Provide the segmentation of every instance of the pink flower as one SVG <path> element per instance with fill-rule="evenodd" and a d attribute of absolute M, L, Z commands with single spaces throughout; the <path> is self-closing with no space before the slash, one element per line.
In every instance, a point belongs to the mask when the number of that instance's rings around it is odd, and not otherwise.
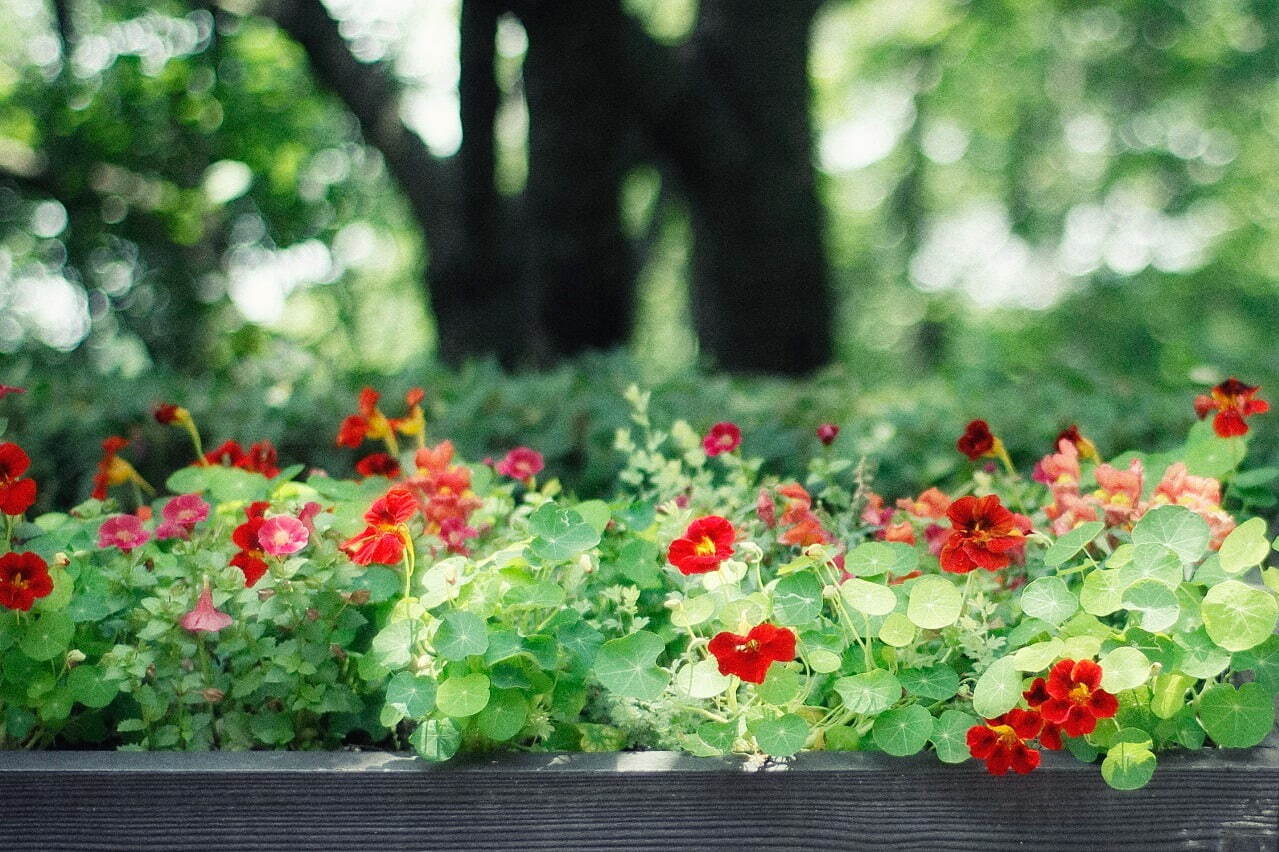
<path fill-rule="evenodd" d="M 543 456 L 538 452 L 526 447 L 518 447 L 509 451 L 503 459 L 495 465 L 495 469 L 498 473 L 527 483 L 543 469 L 544 465 Z"/>
<path fill-rule="evenodd" d="M 145 544 L 150 538 L 150 534 L 144 529 L 141 519 L 133 515 L 123 514 L 110 517 L 103 522 L 98 531 L 98 548 L 103 549 L 115 547 L 126 553 Z"/>
<path fill-rule="evenodd" d="M 1127 470 L 1117 469 L 1107 463 L 1099 465 L 1094 474 L 1100 488 L 1092 494 L 1101 502 L 1106 522 L 1110 526 L 1121 526 L 1134 519 L 1138 514 L 1138 502 L 1142 494 L 1144 470 L 1140 459 L 1132 459 Z"/>
<path fill-rule="evenodd" d="M 1077 487 L 1081 478 L 1078 448 L 1068 439 L 1063 438 L 1058 444 L 1059 452 L 1045 456 L 1036 466 L 1032 478 L 1047 485 L 1054 490 L 1072 485 Z"/>
<path fill-rule="evenodd" d="M 267 518 L 258 530 L 258 541 L 265 552 L 273 556 L 286 556 L 297 552 L 307 545 L 309 535 L 306 525 L 296 518 L 286 515 Z"/>
<path fill-rule="evenodd" d="M 195 493 L 177 496 L 166 503 L 162 510 L 162 516 L 167 523 L 186 528 L 189 530 L 199 523 L 207 519 L 210 511 L 209 504 L 202 499 L 200 495 Z"/>
<path fill-rule="evenodd" d="M 817 427 L 816 434 L 819 440 L 823 445 L 828 446 L 832 444 L 838 436 L 840 429 L 837 425 L 830 423 L 823 423 Z"/>
<path fill-rule="evenodd" d="M 302 507 L 297 516 L 299 521 L 303 523 L 309 534 L 314 534 L 314 519 L 324 508 L 317 502 L 313 501 L 309 501 Z"/>
<path fill-rule="evenodd" d="M 25 388 L 0 384 L 0 399 L 1 399 L 10 394 L 21 394 L 26 392 Z"/>
<path fill-rule="evenodd" d="M 455 517 L 448 517 L 440 525 L 439 536 L 445 544 L 448 551 L 455 554 L 464 555 L 469 555 L 469 550 L 466 546 L 466 540 L 478 537 L 479 532 L 465 523 L 462 519 Z"/>
<path fill-rule="evenodd" d="M 1221 507 L 1221 487 L 1218 480 L 1189 474 L 1185 464 L 1178 461 L 1167 468 L 1148 505 L 1142 507 L 1143 512 L 1158 505 L 1169 504 L 1181 505 L 1194 511 L 1207 521 L 1211 532 L 1210 548 L 1216 550 L 1236 525 L 1234 518 Z"/>
<path fill-rule="evenodd" d="M 171 522 L 165 522 L 158 526 L 155 532 L 155 537 L 157 541 L 176 539 L 188 539 L 192 531 L 189 527 L 179 524 Z"/>
<path fill-rule="evenodd" d="M 741 431 L 738 426 L 730 422 L 720 422 L 713 426 L 703 440 L 702 447 L 707 456 L 716 456 L 722 453 L 735 451 L 741 444 Z"/>
<path fill-rule="evenodd" d="M 183 616 L 179 622 L 180 626 L 191 632 L 206 632 L 215 633 L 229 626 L 232 622 L 231 616 L 216 609 L 213 604 L 210 585 L 206 580 L 195 608 Z"/>

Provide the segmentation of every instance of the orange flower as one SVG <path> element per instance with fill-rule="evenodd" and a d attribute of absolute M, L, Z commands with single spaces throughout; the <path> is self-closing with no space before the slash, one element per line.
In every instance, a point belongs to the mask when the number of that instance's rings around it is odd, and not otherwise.
<path fill-rule="evenodd" d="M 1218 410 L 1212 425 L 1216 434 L 1224 438 L 1242 436 L 1250 430 L 1244 418 L 1269 411 L 1269 402 L 1254 398 L 1260 386 L 1249 386 L 1232 377 L 1212 388 L 1210 395 L 1199 395 L 1195 401 L 1195 410 L 1200 419 L 1204 419 L 1211 410 Z"/>
<path fill-rule="evenodd" d="M 358 565 L 378 564 L 395 565 L 403 560 L 406 547 L 410 540 L 407 522 L 418 509 L 417 501 L 410 490 L 402 486 L 396 486 L 374 501 L 364 516 L 367 526 L 362 532 L 343 543 L 340 548 Z"/>
<path fill-rule="evenodd" d="M 1011 563 L 1014 552 L 1020 549 L 1024 543 L 1024 535 L 1013 512 L 1002 506 L 997 494 L 983 497 L 965 496 L 954 501 L 947 513 L 952 525 L 950 534 L 940 553 L 941 570 L 953 573 L 967 573 L 978 567 L 992 571 L 1006 567 Z"/>
<path fill-rule="evenodd" d="M 951 502 L 948 496 L 935 487 L 930 487 L 913 500 L 906 498 L 898 499 L 897 504 L 898 508 L 902 509 L 920 518 L 929 519 L 939 519 L 945 516 Z"/>

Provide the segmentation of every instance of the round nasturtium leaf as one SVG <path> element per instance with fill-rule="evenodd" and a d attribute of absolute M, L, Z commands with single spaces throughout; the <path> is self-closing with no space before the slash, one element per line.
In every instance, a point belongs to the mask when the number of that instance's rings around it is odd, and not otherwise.
<path fill-rule="evenodd" d="M 1152 671 L 1150 660 L 1138 649 L 1121 645 L 1104 655 L 1099 662 L 1103 672 L 1101 688 L 1113 694 L 1142 685 L 1150 678 Z"/>
<path fill-rule="evenodd" d="M 453 718 L 463 718 L 475 715 L 485 708 L 490 699 L 490 680 L 485 674 L 473 673 L 459 677 L 453 677 L 443 681 L 437 687 L 436 704 L 441 712 Z"/>
<path fill-rule="evenodd" d="M 883 616 L 893 611 L 896 605 L 896 597 L 892 588 L 878 583 L 874 583 L 854 577 L 840 583 L 840 591 L 845 602 L 854 609 L 869 616 Z"/>
<path fill-rule="evenodd" d="M 799 671 L 783 665 L 772 665 L 769 669 L 763 682 L 756 687 L 756 693 L 761 701 L 769 704 L 778 705 L 785 704 L 795 699 L 799 695 L 805 684 L 805 679 Z"/>
<path fill-rule="evenodd" d="M 1279 636 L 1273 635 L 1259 645 L 1246 651 L 1236 653 L 1232 659 L 1233 666 L 1240 671 L 1253 670 L 1255 681 L 1271 692 L 1279 692 Z"/>
<path fill-rule="evenodd" d="M 934 728 L 934 718 L 925 707 L 918 704 L 910 704 L 887 711 L 877 717 L 872 728 L 872 736 L 875 743 L 882 751 L 893 756 L 906 756 L 919 752 L 929 740 Z"/>
<path fill-rule="evenodd" d="M 1079 596 L 1081 606 L 1084 611 L 1095 616 L 1105 616 L 1122 608 L 1122 595 L 1124 588 L 1121 584 L 1121 577 L 1119 569 L 1094 569 L 1086 574 Z"/>
<path fill-rule="evenodd" d="M 511 739 L 523 728 L 528 716 L 528 703 L 519 689 L 509 689 L 497 692 L 477 718 L 477 728 L 487 737 L 495 741 L 500 742 Z"/>
<path fill-rule="evenodd" d="M 1076 612 L 1079 607 L 1079 602 L 1064 580 L 1055 576 L 1048 576 L 1034 580 L 1023 589 L 1021 597 L 1021 607 L 1026 614 L 1043 620 L 1055 625 L 1060 624 Z"/>
<path fill-rule="evenodd" d="M 1083 523 L 1061 536 L 1044 552 L 1043 559 L 1046 566 L 1057 567 L 1066 563 L 1072 559 L 1105 528 L 1104 523 L 1099 521 Z"/>
<path fill-rule="evenodd" d="M 1055 637 L 1046 641 L 1031 644 L 1017 650 L 1012 656 L 1015 665 L 1018 670 L 1026 672 L 1038 672 L 1047 668 L 1055 661 L 1064 657 L 1064 643 L 1059 639 Z"/>
<path fill-rule="evenodd" d="M 758 719 L 747 726 L 762 751 L 773 757 L 785 757 L 795 754 L 803 748 L 810 733 L 810 727 L 804 719 L 795 714 L 786 714 L 777 718 Z"/>
<path fill-rule="evenodd" d="M 778 622 L 789 625 L 801 625 L 815 620 L 822 612 L 822 585 L 812 573 L 802 572 L 789 575 L 779 580 L 773 594 L 773 615 Z"/>
<path fill-rule="evenodd" d="M 945 763 L 962 763 L 970 757 L 970 751 L 967 742 L 967 733 L 970 728 L 983 724 L 981 720 L 973 714 L 951 709 L 943 712 L 934 725 L 931 740 L 939 760 Z"/>
<path fill-rule="evenodd" d="M 958 691 L 960 684 L 960 677 L 954 669 L 946 665 L 934 665 L 933 667 L 905 669 L 898 672 L 897 677 L 902 686 L 910 695 L 935 701 L 944 701 L 954 696 Z"/>
<path fill-rule="evenodd" d="M 1022 696 L 1022 677 L 1011 657 L 1004 657 L 994 662 L 977 680 L 973 695 L 973 710 L 985 718 L 995 718 L 1016 706 Z"/>
<path fill-rule="evenodd" d="M 20 631 L 19 647 L 26 656 L 35 661 L 44 661 L 52 659 L 67 651 L 75 631 L 75 626 L 71 619 L 62 612 L 52 612 L 42 614 Z"/>
<path fill-rule="evenodd" d="M 1227 580 L 1210 588 L 1201 603 L 1201 614 L 1209 637 L 1224 649 L 1234 652 L 1246 650 L 1262 643 L 1273 633 L 1279 620 L 1279 607 L 1272 592 L 1251 587 L 1237 580 Z"/>
<path fill-rule="evenodd" d="M 388 681 L 386 689 L 386 703 L 405 717 L 416 720 L 423 718 L 435 708 L 436 684 L 433 679 L 414 675 L 408 671 L 398 673 Z"/>
<path fill-rule="evenodd" d="M 845 557 L 845 570 L 857 577 L 877 576 L 889 572 L 898 575 L 906 574 L 917 568 L 919 556 L 914 547 L 898 542 L 883 542 L 873 541 L 860 544 L 847 553 Z"/>
<path fill-rule="evenodd" d="M 68 676 L 67 685 L 73 698 L 85 706 L 94 709 L 106 707 L 115 698 L 119 691 L 117 683 L 104 677 L 100 669 L 91 664 L 82 664 L 73 669 Z"/>
<path fill-rule="evenodd" d="M 1185 507 L 1174 505 L 1167 505 L 1154 508 L 1141 517 L 1132 531 L 1132 542 L 1135 548 L 1145 544 L 1158 544 L 1175 553 L 1184 564 L 1198 561 L 1207 549 L 1210 538 L 1210 531 L 1206 521 L 1198 514 Z"/>
<path fill-rule="evenodd" d="M 1145 786 L 1150 780 L 1155 770 L 1157 762 L 1155 755 L 1148 747 L 1128 742 L 1119 742 L 1109 749 L 1101 767 L 1102 776 L 1108 785 L 1117 790 L 1134 790 Z"/>
<path fill-rule="evenodd" d="M 618 696 L 638 698 L 644 700 L 653 700 L 660 696 L 669 682 L 669 674 L 654 664 L 666 645 L 660 637 L 653 633 L 642 630 L 627 636 L 605 642 L 598 651 L 593 667 L 594 673 L 604 687 Z"/>
<path fill-rule="evenodd" d="M 1143 579 L 1128 587 L 1123 594 L 1123 607 L 1138 613 L 1138 620 L 1141 628 L 1153 633 L 1161 632 L 1175 624 L 1180 616 L 1179 603 L 1175 592 L 1162 582 L 1154 579 Z"/>
<path fill-rule="evenodd" d="M 730 678 L 720 673 L 717 661 L 711 657 L 691 664 L 686 665 L 677 672 L 673 680 L 674 687 L 681 696 L 699 700 L 710 698 L 720 694 L 728 688 L 731 682 Z M 770 674 L 783 668 L 779 666 L 771 666 Z"/>
<path fill-rule="evenodd" d="M 1177 648 L 1175 655 L 1175 671 L 1197 678 L 1213 678 L 1225 670 L 1231 663 L 1231 654 L 1212 641 L 1204 627 L 1200 627 L 1192 632 L 1179 632 L 1172 637 Z"/>
<path fill-rule="evenodd" d="M 835 681 L 833 687 L 847 708 L 861 715 L 871 716 L 881 713 L 895 703 L 902 695 L 902 686 L 895 676 L 886 670 L 876 669 L 852 676 L 842 677 Z"/>
<path fill-rule="evenodd" d="M 943 576 L 927 575 L 915 580 L 910 590 L 906 616 L 913 623 L 923 629 L 940 629 L 951 625 L 959 618 L 963 601 L 961 592 L 951 580 Z"/>
<path fill-rule="evenodd" d="M 900 648 L 912 644 L 917 634 L 916 627 L 907 616 L 897 612 L 893 612 L 888 615 L 881 626 L 878 635 L 879 639 L 889 646 Z"/>
<path fill-rule="evenodd" d="M 473 613 L 459 610 L 449 612 L 442 616 L 441 621 L 432 643 L 437 653 L 446 659 L 453 660 L 460 660 L 470 656 L 484 654 L 488 646 L 488 639 L 486 621 Z"/>
<path fill-rule="evenodd" d="M 1264 561 L 1270 550 L 1270 543 L 1267 537 L 1267 524 L 1262 518 L 1251 518 L 1238 526 L 1228 534 L 1222 543 L 1218 553 L 1222 570 L 1226 573 L 1234 575 L 1241 574 Z"/>
<path fill-rule="evenodd" d="M 1198 716 L 1205 730 L 1217 745 L 1229 748 L 1247 748 L 1259 744 L 1269 734 L 1275 723 L 1274 695 L 1256 683 L 1246 683 L 1237 688 L 1228 684 L 1212 685 L 1202 693 L 1198 702 Z"/>
<path fill-rule="evenodd" d="M 462 730 L 456 721 L 447 719 L 429 719 L 421 723 L 410 735 L 409 740 L 416 753 L 425 759 L 436 762 L 447 761 L 457 753 L 462 741 Z"/>

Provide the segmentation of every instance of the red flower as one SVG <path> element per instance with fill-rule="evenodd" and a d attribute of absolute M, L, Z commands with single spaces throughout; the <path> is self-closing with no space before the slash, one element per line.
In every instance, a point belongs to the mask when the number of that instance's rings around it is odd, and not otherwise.
<path fill-rule="evenodd" d="M 1042 721 L 1039 714 L 1029 710 L 1013 709 L 997 718 L 987 720 L 985 725 L 974 726 L 968 730 L 966 739 L 971 754 L 974 758 L 985 761 L 989 773 L 998 776 L 1006 774 L 1010 768 L 1020 774 L 1028 774 L 1040 764 L 1040 753 L 1025 744 L 1041 731 Z"/>
<path fill-rule="evenodd" d="M 350 415 L 344 419 L 340 425 L 336 441 L 338 446 L 353 448 L 358 448 L 363 442 L 368 431 L 368 421 L 360 415 Z"/>
<path fill-rule="evenodd" d="M 369 455 L 359 460 L 355 466 L 356 471 L 361 477 L 382 476 L 389 478 L 399 477 L 401 473 L 399 462 L 392 456 L 384 452 L 377 452 Z"/>
<path fill-rule="evenodd" d="M 0 384 L 0 399 L 2 399 L 6 396 L 12 394 L 21 394 L 26 393 L 26 389 L 19 387 Z"/>
<path fill-rule="evenodd" d="M 204 455 L 203 460 L 206 465 L 216 465 L 227 466 L 258 473 L 270 479 L 279 474 L 277 450 L 270 441 L 261 441 L 254 444 L 246 452 L 237 441 L 229 440 Z"/>
<path fill-rule="evenodd" d="M 1053 666 L 1046 681 L 1038 677 L 1024 696 L 1030 706 L 1037 707 L 1044 720 L 1060 727 L 1068 736 L 1077 737 L 1092 733 L 1098 719 L 1114 717 L 1118 709 L 1118 702 L 1114 695 L 1100 688 L 1103 670 L 1096 662 L 1085 660 L 1062 660 Z"/>
<path fill-rule="evenodd" d="M 244 457 L 244 451 L 237 441 L 228 440 L 219 446 L 205 454 L 204 462 L 209 465 L 238 466 Z"/>
<path fill-rule="evenodd" d="M 189 411 L 183 407 L 169 403 L 159 403 L 153 409 L 153 415 L 157 422 L 166 425 L 187 426 L 193 422 Z"/>
<path fill-rule="evenodd" d="M 1095 445 L 1081 433 L 1077 425 L 1071 424 L 1058 435 L 1053 444 L 1053 448 L 1060 448 L 1060 442 L 1065 439 L 1074 445 L 1080 457 L 1100 463 L 1100 457 Z"/>
<path fill-rule="evenodd" d="M 772 662 L 787 662 L 795 659 L 796 636 L 790 629 L 766 623 L 754 627 L 744 636 L 726 632 L 719 633 L 709 641 L 708 650 L 717 660 L 720 673 L 726 675 L 736 675 L 744 681 L 758 684 L 762 683 Z"/>
<path fill-rule="evenodd" d="M 722 453 L 735 451 L 741 444 L 741 431 L 738 426 L 730 422 L 720 422 L 713 426 L 703 440 L 702 446 L 707 456 L 716 456 Z"/>
<path fill-rule="evenodd" d="M 696 519 L 688 526 L 683 537 L 673 540 L 668 548 L 667 560 L 685 575 L 708 573 L 717 570 L 721 562 L 733 554 L 734 550 L 732 544 L 735 537 L 735 531 L 730 522 L 721 516 L 712 515 Z"/>
<path fill-rule="evenodd" d="M 247 520 L 233 530 L 232 539 L 240 551 L 230 560 L 230 565 L 239 568 L 245 576 L 245 587 L 252 587 L 267 573 L 268 567 L 259 537 L 259 531 L 265 521 L 264 514 L 270 503 L 259 501 L 249 505 L 245 510 Z"/>
<path fill-rule="evenodd" d="M 15 610 L 28 611 L 36 599 L 49 595 L 53 589 L 53 584 L 45 562 L 38 554 L 26 552 L 22 553 L 11 552 L 0 555 L 0 605 Z"/>
<path fill-rule="evenodd" d="M 1213 427 L 1217 435 L 1226 438 L 1244 435 L 1250 430 L 1244 418 L 1269 411 L 1269 402 L 1253 398 L 1260 386 L 1249 386 L 1232 377 L 1212 388 L 1210 395 L 1199 395 L 1195 401 L 1195 411 L 1201 420 L 1214 408 L 1218 412 L 1214 418 Z"/>
<path fill-rule="evenodd" d="M 528 483 L 544 468 L 544 461 L 541 453 L 526 447 L 518 447 L 509 451 L 501 461 L 496 464 L 495 469 L 497 473 Z"/>
<path fill-rule="evenodd" d="M 820 442 L 826 446 L 830 446 L 836 439 L 840 431 L 840 427 L 831 423 L 823 423 L 817 427 L 816 434 Z"/>
<path fill-rule="evenodd" d="M 8 442 L 0 443 L 0 513 L 7 515 L 23 515 L 36 499 L 37 487 L 34 480 L 21 478 L 30 466 L 30 460 L 26 453 L 16 444 Z"/>
<path fill-rule="evenodd" d="M 418 508 L 417 501 L 410 490 L 398 485 L 376 500 L 364 516 L 367 526 L 364 531 L 343 543 L 341 547 L 354 563 L 362 565 L 373 564 L 396 565 L 402 560 L 409 535 L 406 524 Z"/>
<path fill-rule="evenodd" d="M 952 524 L 950 534 L 940 552 L 940 562 L 942 570 L 953 573 L 967 573 L 978 567 L 993 571 L 1006 567 L 1011 563 L 1013 554 L 1024 544 L 1024 537 L 1014 513 L 1002 506 L 997 494 L 983 497 L 965 496 L 954 501 L 946 512 Z"/>
<path fill-rule="evenodd" d="M 478 537 L 479 532 L 457 517 L 449 517 L 440 523 L 439 536 L 445 544 L 447 550 L 451 553 L 462 555 L 469 555 L 469 550 L 466 546 L 466 541 Z"/>
<path fill-rule="evenodd" d="M 108 488 L 132 481 L 145 490 L 152 491 L 150 487 L 135 470 L 130 463 L 118 456 L 119 451 L 129 444 L 124 437 L 110 436 L 102 442 L 103 455 L 100 461 L 94 478 L 92 495 L 93 499 L 104 500 L 107 496 Z"/>
<path fill-rule="evenodd" d="M 956 442 L 957 449 L 971 460 L 975 461 L 984 456 L 992 456 L 996 454 L 996 437 L 992 434 L 986 421 L 979 419 L 968 422 L 964 432 Z"/>
<path fill-rule="evenodd" d="M 397 452 L 396 433 L 419 437 L 419 442 L 425 431 L 425 421 L 421 406 L 426 393 L 420 388 L 413 388 L 406 393 L 405 400 L 408 411 L 406 417 L 390 419 L 377 407 L 381 395 L 372 387 L 366 387 L 360 392 L 358 406 L 360 412 L 345 418 L 339 428 L 337 442 L 339 446 L 355 448 L 366 440 L 383 440 L 393 454 Z"/>

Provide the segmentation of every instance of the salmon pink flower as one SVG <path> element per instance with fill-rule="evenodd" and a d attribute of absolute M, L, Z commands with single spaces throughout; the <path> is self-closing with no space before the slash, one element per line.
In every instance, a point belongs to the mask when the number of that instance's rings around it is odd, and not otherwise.
<path fill-rule="evenodd" d="M 771 529 L 777 525 L 776 506 L 772 496 L 767 488 L 761 488 L 757 494 L 756 507 L 756 515 L 766 526 Z"/>
<path fill-rule="evenodd" d="M 364 516 L 367 525 L 364 531 L 342 543 L 341 548 L 354 563 L 361 565 L 374 564 L 395 565 L 402 561 L 409 538 L 407 522 L 418 509 L 417 501 L 408 487 L 396 486 L 374 501 Z"/>
<path fill-rule="evenodd" d="M 231 625 L 232 621 L 231 616 L 216 609 L 213 603 L 210 585 L 206 579 L 196 605 L 193 610 L 183 615 L 179 622 L 180 626 L 191 632 L 205 632 L 216 633 Z"/>
<path fill-rule="evenodd" d="M 814 544 L 826 544 L 833 540 L 818 517 L 812 510 L 812 498 L 804 488 L 797 483 L 791 483 L 778 488 L 778 492 L 786 501 L 785 509 L 780 520 L 781 524 L 788 527 L 779 537 L 781 543 L 804 547 Z"/>
<path fill-rule="evenodd" d="M 930 487 L 913 500 L 906 498 L 899 499 L 896 506 L 922 519 L 939 519 L 945 517 L 951 502 L 950 498 L 936 487 Z"/>
<path fill-rule="evenodd" d="M 257 535 L 261 548 L 268 554 L 278 557 L 290 555 L 299 551 L 308 544 L 309 536 L 306 526 L 299 520 L 289 515 L 281 515 L 265 519 L 258 530 Z"/>
<path fill-rule="evenodd" d="M 867 502 L 860 515 L 861 520 L 868 525 L 879 527 L 889 523 L 894 512 L 894 508 L 885 506 L 883 497 L 873 492 L 867 492 Z"/>
<path fill-rule="evenodd" d="M 109 517 L 99 526 L 97 546 L 101 549 L 116 547 L 126 554 L 150 541 L 150 535 L 137 516 L 130 514 L 121 514 Z"/>
<path fill-rule="evenodd" d="M 1034 770 L 1040 763 L 1040 753 L 1026 745 L 1041 731 L 1042 721 L 1039 714 L 1029 710 L 1013 709 L 994 719 L 988 719 L 984 725 L 973 726 L 968 730 L 966 740 L 971 754 L 974 758 L 985 761 L 989 774 L 999 776 L 1006 774 L 1010 768 L 1019 774 L 1026 774 Z"/>
<path fill-rule="evenodd" d="M 1242 436 L 1250 430 L 1244 418 L 1269 411 L 1269 402 L 1254 397 L 1260 386 L 1249 386 L 1232 377 L 1212 388 L 1209 395 L 1199 395 L 1195 401 L 1195 410 L 1201 420 L 1213 410 L 1217 411 L 1213 421 L 1213 428 L 1217 435 L 1224 438 Z"/>
<path fill-rule="evenodd" d="M 913 545 L 917 544 L 913 527 L 907 520 L 899 523 L 887 525 L 876 534 L 876 538 L 883 541 L 903 543 Z"/>
<path fill-rule="evenodd" d="M 8 552 L 0 556 L 0 605 L 12 610 L 29 611 L 35 600 L 49 595 L 53 589 L 53 583 L 44 560 L 38 554 L 27 552 Z"/>
<path fill-rule="evenodd" d="M 741 429 L 732 422 L 721 422 L 714 425 L 703 439 L 702 446 L 705 454 L 712 457 L 726 452 L 731 453 L 739 448 L 741 441 Z"/>
<path fill-rule="evenodd" d="M 1176 462 L 1167 468 L 1151 499 L 1150 503 L 1142 508 L 1143 512 L 1158 505 L 1169 504 L 1181 505 L 1197 513 L 1208 522 L 1211 534 L 1210 549 L 1218 550 L 1226 536 L 1235 528 L 1236 522 L 1232 515 L 1224 510 L 1221 504 L 1221 485 L 1217 479 L 1191 475 L 1183 462 Z"/>
<path fill-rule="evenodd" d="M 816 432 L 819 441 L 825 446 L 829 446 L 835 441 L 838 436 L 840 431 L 840 427 L 832 423 L 823 423 L 817 427 Z"/>
<path fill-rule="evenodd" d="M 716 658 L 720 673 L 724 675 L 736 675 L 744 681 L 759 684 L 763 682 L 772 663 L 793 661 L 796 655 L 796 634 L 789 629 L 766 623 L 753 627 L 745 636 L 727 632 L 720 632 L 709 641 L 707 649 Z"/>
<path fill-rule="evenodd" d="M 1115 696 L 1100 687 L 1103 672 L 1101 667 L 1092 660 L 1061 660 L 1053 666 L 1046 681 L 1038 677 L 1024 695 L 1030 707 L 1037 707 L 1044 720 L 1060 726 L 1068 736 L 1077 737 L 1092 733 L 1098 719 L 1114 717 L 1118 709 L 1118 702 Z"/>
<path fill-rule="evenodd" d="M 1099 502 L 1105 514 L 1106 523 L 1110 526 L 1121 526 L 1135 519 L 1138 514 L 1138 503 L 1143 489 L 1144 469 L 1140 459 L 1132 459 L 1127 469 L 1117 469 L 1108 464 L 1099 464 L 1094 474 L 1100 488 L 1093 493 L 1093 497 Z"/>
<path fill-rule="evenodd" d="M 1071 424 L 1060 433 L 1053 444 L 1059 448 L 1063 440 L 1069 442 L 1076 450 L 1080 457 L 1096 462 L 1100 462 L 1100 457 L 1095 444 L 1083 435 L 1076 424 Z"/>
<path fill-rule="evenodd" d="M 1013 513 L 1001 505 L 998 495 L 990 495 L 983 497 L 963 496 L 953 502 L 947 514 L 951 522 L 951 532 L 939 555 L 942 570 L 953 573 L 967 573 L 978 567 L 992 571 L 1007 567 L 1012 562 L 1012 554 L 1023 546 L 1024 536 Z"/>
<path fill-rule="evenodd" d="M 357 462 L 355 468 L 357 473 L 363 478 L 374 476 L 382 476 L 388 478 L 396 478 L 400 476 L 401 470 L 399 463 L 393 456 L 384 452 L 377 452 L 364 457 Z"/>
<path fill-rule="evenodd" d="M 0 446 L 0 513 L 13 516 L 23 515 L 29 509 L 36 499 L 37 487 L 34 480 L 21 477 L 30 467 L 30 460 L 26 453 L 16 444 L 4 441 Z"/>
<path fill-rule="evenodd" d="M 1076 444 L 1063 437 L 1058 443 L 1058 452 L 1046 456 L 1037 463 L 1031 478 L 1045 484 L 1054 490 L 1067 487 L 1077 488 L 1081 480 L 1080 453 Z"/>
<path fill-rule="evenodd" d="M 470 514 L 483 503 L 471 489 L 471 475 L 469 469 L 463 465 L 452 463 L 454 449 L 452 443 L 446 440 L 431 448 L 421 447 L 413 456 L 418 473 L 406 482 L 418 497 L 421 510 L 426 520 L 426 533 L 439 534 L 444 524 L 454 520 L 465 526 Z"/>
<path fill-rule="evenodd" d="M 544 462 L 541 453 L 526 447 L 518 447 L 509 451 L 503 459 L 496 464 L 495 469 L 497 473 L 524 482 L 527 486 L 532 480 L 544 467 Z"/>
<path fill-rule="evenodd" d="M 696 519 L 687 528 L 683 537 L 673 540 L 668 547 L 667 559 L 684 575 L 704 574 L 717 570 L 722 562 L 734 553 L 733 543 L 736 531 L 728 520 L 720 516 L 711 515 Z"/>

